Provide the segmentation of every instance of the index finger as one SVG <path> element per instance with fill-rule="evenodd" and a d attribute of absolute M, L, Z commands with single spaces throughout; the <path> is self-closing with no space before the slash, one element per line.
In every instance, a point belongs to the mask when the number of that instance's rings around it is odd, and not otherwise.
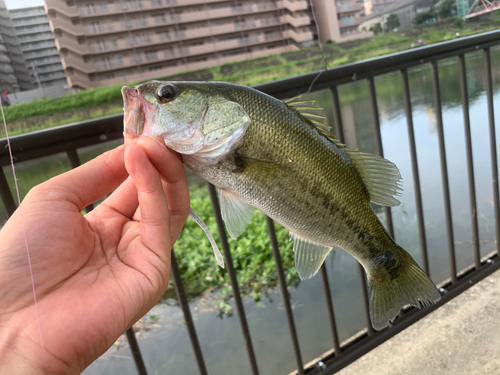
<path fill-rule="evenodd" d="M 146 152 L 149 159 L 161 176 L 166 197 L 170 214 L 170 229 L 171 235 L 174 240 L 178 237 L 186 220 L 190 210 L 190 203 L 189 190 L 184 167 L 181 156 L 164 145 L 157 141 L 149 137 L 140 137 L 138 143 Z"/>

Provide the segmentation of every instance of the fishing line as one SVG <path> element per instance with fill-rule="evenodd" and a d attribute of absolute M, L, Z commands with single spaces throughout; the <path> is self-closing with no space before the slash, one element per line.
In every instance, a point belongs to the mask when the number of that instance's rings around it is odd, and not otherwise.
<path fill-rule="evenodd" d="M 322 58 L 319 65 L 319 71 L 316 77 L 312 81 L 306 94 L 309 94 L 311 91 L 313 86 L 322 73 L 326 71 L 327 66 L 325 53 L 323 48 L 321 44 L 320 32 L 314 9 L 313 2 L 314 1 L 310 0 L 309 1 L 311 8 L 313 18 L 315 22 L 316 29 L 318 37 L 318 45 L 320 50 L 322 54 Z"/>
<path fill-rule="evenodd" d="M 44 345 L 38 308 L 35 286 L 30 254 L 26 232 L 25 225 L 21 203 L 20 194 L 15 170 L 14 161 L 13 155 L 7 128 L 5 116 L 2 103 L 0 99 L 0 109 L 2 116 L 6 139 L 7 141 L 7 147 L 9 151 L 11 166 L 17 197 L 18 205 L 18 209 L 20 214 L 23 232 L 29 267 L 35 309 L 38 328 L 39 336 L 44 358 L 45 372 L 47 374 L 47 362 L 46 353 Z"/>

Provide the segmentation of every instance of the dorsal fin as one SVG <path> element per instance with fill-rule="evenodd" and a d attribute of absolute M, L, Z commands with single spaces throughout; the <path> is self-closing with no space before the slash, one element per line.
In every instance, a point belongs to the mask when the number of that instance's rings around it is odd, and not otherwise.
<path fill-rule="evenodd" d="M 349 157 L 359 175 L 363 181 L 368 192 L 370 201 L 377 204 L 387 206 L 395 206 L 401 204 L 394 196 L 401 196 L 402 188 L 401 183 L 402 181 L 400 173 L 396 165 L 389 161 L 376 155 L 360 152 L 356 150 L 348 149 L 330 132 L 331 128 L 323 121 L 327 118 L 317 113 L 324 109 L 314 106 L 314 100 L 302 99 L 301 95 L 284 101 L 287 107 L 294 110 L 323 136 L 338 147 L 344 150 Z"/>
<path fill-rule="evenodd" d="M 315 101 L 311 100 L 304 99 L 304 101 L 300 95 L 283 101 L 287 107 L 296 111 L 300 114 L 299 115 L 307 119 L 310 124 L 322 135 L 330 141 L 340 148 L 344 148 L 346 146 L 340 142 L 330 131 L 332 128 L 325 123 L 326 117 L 317 113 L 323 111 L 323 108 L 314 105 Z"/>

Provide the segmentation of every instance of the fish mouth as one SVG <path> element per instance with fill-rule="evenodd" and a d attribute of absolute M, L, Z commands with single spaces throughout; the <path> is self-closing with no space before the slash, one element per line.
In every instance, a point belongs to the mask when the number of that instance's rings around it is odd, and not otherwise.
<path fill-rule="evenodd" d="M 142 134 L 144 130 L 146 119 L 145 101 L 141 97 L 137 88 L 125 86 L 121 88 L 124 104 L 124 133 L 125 143 L 127 144 L 132 142 Z"/>

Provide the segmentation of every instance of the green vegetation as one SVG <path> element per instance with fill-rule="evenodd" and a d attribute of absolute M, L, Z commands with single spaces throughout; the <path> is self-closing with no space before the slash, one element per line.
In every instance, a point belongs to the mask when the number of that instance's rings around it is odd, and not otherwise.
<path fill-rule="evenodd" d="M 55 99 L 41 99 L 30 103 L 14 105 L 5 109 L 6 120 L 12 135 L 54 126 L 120 113 L 123 107 L 120 90 L 121 85 L 102 87 Z M 443 21 L 389 33 L 380 33 L 374 37 L 337 44 L 327 43 L 324 48 L 327 66 L 331 67 L 409 49 L 413 40 L 422 39 L 426 45 L 456 38 L 457 31 L 464 36 L 497 29 L 500 19 L 498 12 L 481 18 L 481 22 L 460 22 L 451 17 Z M 245 85 L 252 85 L 302 74 L 318 70 L 322 57 L 318 47 L 300 50 L 211 67 L 206 69 L 158 78 L 173 80 L 220 80 Z"/>
<path fill-rule="evenodd" d="M 202 230 L 192 221 L 188 219 L 181 234 L 175 246 L 175 252 L 186 291 L 191 298 L 197 297 L 203 294 L 207 296 L 212 291 L 218 288 L 219 292 L 212 301 L 213 308 L 218 309 L 221 314 L 230 313 L 230 307 L 227 302 L 231 296 L 231 288 L 226 270 L 219 267 L 216 261 L 208 239 Z M 251 295 L 256 301 L 260 300 L 265 292 L 276 286 L 278 281 L 268 233 L 264 215 L 257 210 L 251 223 L 236 242 L 229 238 L 229 242 L 241 292 L 245 295 Z M 218 233 L 207 189 L 203 186 L 195 186 L 190 188 L 191 205 L 208 226 L 215 239 L 220 246 Z M 294 266 L 293 242 L 289 240 L 289 231 L 276 224 L 276 231 L 286 278 L 289 286 L 296 286 L 300 281 Z M 164 298 L 173 298 L 173 289 L 169 289 Z"/>
<path fill-rule="evenodd" d="M 387 30 L 393 30 L 399 27 L 400 25 L 400 21 L 398 16 L 396 15 L 398 14 L 390 14 L 388 18 L 387 17 L 387 22 L 386 24 Z"/>

